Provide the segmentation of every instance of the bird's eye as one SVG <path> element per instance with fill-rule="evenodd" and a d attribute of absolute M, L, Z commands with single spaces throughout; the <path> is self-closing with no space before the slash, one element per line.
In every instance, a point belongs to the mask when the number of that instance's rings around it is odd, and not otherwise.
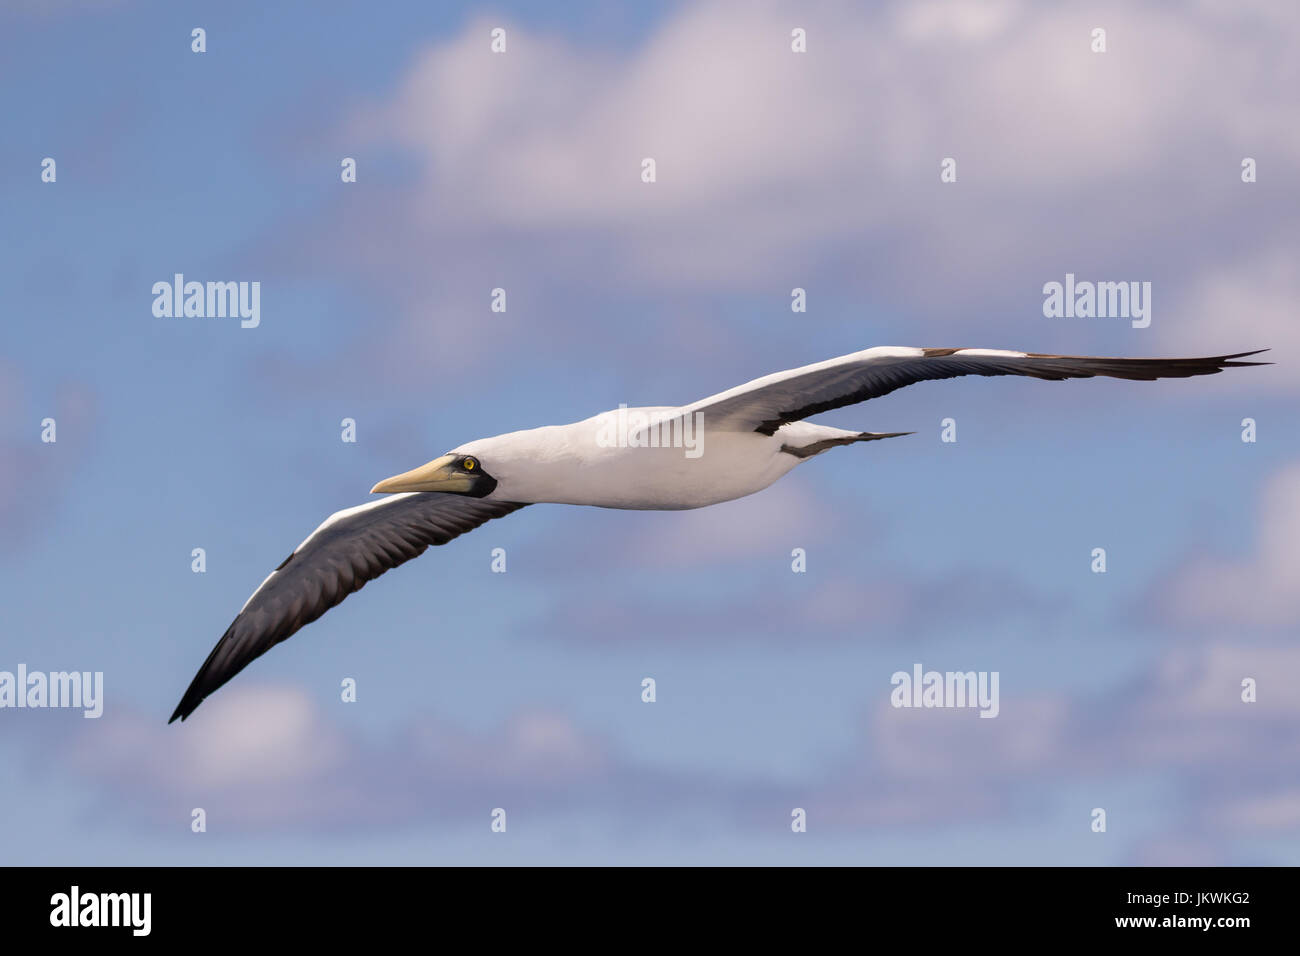
<path fill-rule="evenodd" d="M 473 471 L 477 466 L 477 461 L 473 458 L 465 458 L 462 464 L 463 469 L 467 471 Z"/>

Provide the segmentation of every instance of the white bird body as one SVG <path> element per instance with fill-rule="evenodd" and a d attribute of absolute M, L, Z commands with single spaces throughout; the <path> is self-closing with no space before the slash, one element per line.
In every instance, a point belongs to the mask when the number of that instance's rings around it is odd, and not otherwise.
<path fill-rule="evenodd" d="M 760 492 L 803 462 L 833 447 L 907 434 L 846 431 L 803 421 L 809 416 L 875 398 L 916 382 L 970 375 L 1017 375 L 1050 380 L 1099 376 L 1138 380 L 1209 375 L 1228 367 L 1263 363 L 1236 361 L 1249 353 L 1186 359 L 1147 359 L 1067 356 L 985 349 L 881 347 L 766 376 L 684 406 L 621 408 L 571 424 L 530 429 L 472 441 L 420 467 L 378 483 L 371 492 L 398 492 L 331 515 L 261 583 L 220 639 L 183 696 L 170 720 L 185 719 L 204 699 L 256 658 L 386 571 L 487 522 L 531 504 L 552 503 L 638 510 L 677 510 L 703 507 Z"/>
<path fill-rule="evenodd" d="M 518 431 L 470 442 L 454 449 L 451 454 L 472 456 L 489 463 L 498 486 L 484 498 L 527 503 L 558 503 L 630 510 L 681 510 L 698 508 L 749 495 L 764 489 L 807 459 L 781 451 L 787 445 L 805 446 L 820 440 L 846 438 L 860 433 L 804 422 L 786 424 L 770 437 L 753 431 L 711 430 L 704 412 L 698 427 L 691 425 L 697 447 L 632 445 L 606 441 L 611 421 L 648 419 L 655 424 L 679 421 L 686 408 L 657 406 L 614 410 L 571 424 Z M 633 427 L 631 440 L 635 441 L 639 430 Z"/>

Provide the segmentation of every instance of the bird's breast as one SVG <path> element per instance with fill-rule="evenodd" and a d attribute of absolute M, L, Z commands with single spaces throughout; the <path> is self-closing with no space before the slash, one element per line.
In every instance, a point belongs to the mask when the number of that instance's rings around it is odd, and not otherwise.
<path fill-rule="evenodd" d="M 751 432 L 701 432 L 674 443 L 672 434 L 653 445 L 643 443 L 647 436 L 638 432 L 622 443 L 605 435 L 575 433 L 562 446 L 553 444 L 548 455 L 540 456 L 527 467 L 514 469 L 492 496 L 518 501 L 561 503 L 636 510 L 679 510 L 697 508 L 741 497 L 765 488 L 797 465 L 798 459 L 780 452 L 780 439 Z"/>

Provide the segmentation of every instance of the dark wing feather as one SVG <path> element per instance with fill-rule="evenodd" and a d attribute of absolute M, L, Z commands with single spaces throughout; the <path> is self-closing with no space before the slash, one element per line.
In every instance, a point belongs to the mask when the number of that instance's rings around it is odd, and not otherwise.
<path fill-rule="evenodd" d="M 395 495 L 332 515 L 261 584 L 217 643 L 187 689 L 169 722 L 186 719 L 207 697 L 271 647 L 287 638 L 384 572 L 423 553 L 431 545 L 442 545 L 488 521 L 521 509 L 525 504 L 440 493 L 412 493 Z"/>
<path fill-rule="evenodd" d="M 1236 361 L 1257 352 L 1193 358 L 1123 358 L 1056 355 L 977 349 L 880 347 L 760 378 L 686 407 L 685 413 L 703 412 L 705 427 L 756 431 L 769 436 L 786 423 L 881 396 L 917 382 L 969 375 L 997 376 L 1016 375 L 1051 380 L 1100 376 L 1140 380 L 1213 374 L 1225 368 L 1269 363 Z"/>

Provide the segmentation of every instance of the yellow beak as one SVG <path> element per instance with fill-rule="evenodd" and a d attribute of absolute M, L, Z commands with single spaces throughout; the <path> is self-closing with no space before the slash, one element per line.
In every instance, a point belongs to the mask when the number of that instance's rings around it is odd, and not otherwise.
<path fill-rule="evenodd" d="M 454 466 L 459 456 L 448 454 L 410 471 L 382 480 L 371 489 L 371 493 L 387 493 L 429 491 L 466 493 L 474 488 L 474 476 L 467 474 Z"/>

